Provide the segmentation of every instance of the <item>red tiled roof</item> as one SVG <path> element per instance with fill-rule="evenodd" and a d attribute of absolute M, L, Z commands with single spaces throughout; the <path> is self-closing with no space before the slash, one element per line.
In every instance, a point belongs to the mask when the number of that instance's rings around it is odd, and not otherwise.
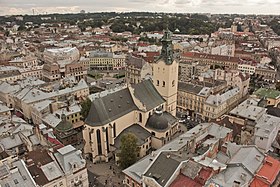
<path fill-rule="evenodd" d="M 251 32 L 234 32 L 235 35 L 244 35 L 253 36 L 255 34 Z"/>
<path fill-rule="evenodd" d="M 136 44 L 138 45 L 136 46 L 140 46 L 143 47 L 150 46 L 148 45 L 150 44 L 141 42 Z"/>
<path fill-rule="evenodd" d="M 219 61 L 224 61 L 235 62 L 239 62 L 241 58 L 228 56 L 216 55 L 201 53 L 190 52 L 186 52 L 181 54 L 182 57 L 189 57 L 201 59 L 207 59 Z"/>
<path fill-rule="evenodd" d="M 202 185 L 193 180 L 192 179 L 181 174 L 179 174 L 175 180 L 171 183 L 170 187 L 202 187 Z"/>
<path fill-rule="evenodd" d="M 256 175 L 254 179 L 250 185 L 250 187 L 267 187 L 271 185 L 276 179 L 280 171 L 280 161 L 279 161 L 275 159 L 270 156 L 268 156 L 265 158 L 265 162 L 261 168 Z"/>
<path fill-rule="evenodd" d="M 201 184 L 205 184 L 206 181 L 211 177 L 212 173 L 213 170 L 210 168 L 205 168 L 203 167 L 199 172 L 198 176 L 195 178 L 195 181 L 199 182 Z"/>
<path fill-rule="evenodd" d="M 146 55 L 150 57 L 153 57 L 161 55 L 160 54 L 160 52 L 145 52 Z"/>
<path fill-rule="evenodd" d="M 55 148 L 58 149 L 64 147 L 64 146 L 61 142 L 54 138 L 48 137 L 48 141 L 51 143 L 56 145 Z"/>

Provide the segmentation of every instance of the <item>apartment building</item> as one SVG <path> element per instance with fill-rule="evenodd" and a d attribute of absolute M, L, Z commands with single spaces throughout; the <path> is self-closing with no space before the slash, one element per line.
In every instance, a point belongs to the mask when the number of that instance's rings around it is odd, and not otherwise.
<path fill-rule="evenodd" d="M 241 98 L 242 98 L 242 94 L 237 86 L 234 88 L 229 90 L 223 93 L 214 94 L 209 96 L 206 100 L 204 104 L 204 108 L 203 113 L 204 111 L 203 117 L 204 115 L 205 120 L 215 119 L 221 116 L 226 113 L 232 109 L 239 103 Z"/>
<path fill-rule="evenodd" d="M 129 84 L 135 84 L 139 83 L 144 80 L 151 79 L 152 77 L 152 66 L 146 61 L 142 58 L 133 56 L 134 55 L 129 55 L 126 59 L 126 65 L 125 72 L 126 82 Z"/>
<path fill-rule="evenodd" d="M 10 61 L 9 60 L 9 65 L 21 68 L 27 68 L 31 67 L 38 66 L 38 61 L 36 57 L 32 56 L 26 56 L 22 57 L 17 57 Z"/>
<path fill-rule="evenodd" d="M 213 66 L 217 66 L 232 69 L 237 69 L 238 65 L 238 64 L 240 61 L 240 59 L 236 57 L 225 56 L 219 55 L 214 55 L 201 53 L 189 52 L 185 52 L 180 55 L 181 60 L 191 62 L 200 62 L 198 63 L 209 65 L 213 67 Z"/>
<path fill-rule="evenodd" d="M 45 62 L 48 64 L 52 64 L 54 63 L 62 65 L 66 63 L 66 64 L 74 62 L 76 62 L 79 60 L 80 56 L 79 50 L 75 47 L 67 47 L 63 48 L 55 48 L 45 49 L 43 53 L 43 57 Z"/>
<path fill-rule="evenodd" d="M 81 63 L 85 66 L 87 70 L 102 70 L 100 71 L 118 70 L 125 69 L 125 62 L 126 56 L 123 54 L 115 54 L 111 52 L 99 51 L 88 51 L 85 56 L 80 58 L 80 63 Z"/>
<path fill-rule="evenodd" d="M 204 106 L 204 104 L 207 98 L 211 93 L 212 89 L 208 87 L 200 85 L 198 85 L 190 83 L 183 82 L 179 82 L 178 85 L 177 106 L 177 110 L 182 114 L 188 115 L 193 117 L 196 118 L 202 118 Z"/>
<path fill-rule="evenodd" d="M 89 186 L 88 180 L 88 176 L 85 159 L 83 159 L 81 151 L 77 149 L 70 145 L 67 146 L 63 147 L 54 152 L 52 152 L 42 149 L 35 150 L 30 152 L 25 155 L 25 163 L 28 170 L 29 174 L 35 181 L 36 185 L 46 187 L 51 187 L 58 186 L 56 187 L 65 186 L 71 187 L 80 186 Z"/>
<path fill-rule="evenodd" d="M 194 62 L 180 61 L 179 64 L 179 79 L 182 81 L 197 77 L 198 76 L 203 73 L 208 71 L 210 69 L 210 65 L 203 64 L 198 62 Z"/>

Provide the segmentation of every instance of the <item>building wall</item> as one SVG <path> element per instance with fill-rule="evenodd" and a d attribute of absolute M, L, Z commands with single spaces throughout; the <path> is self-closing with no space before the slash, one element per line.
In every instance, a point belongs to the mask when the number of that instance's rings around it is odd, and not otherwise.
<path fill-rule="evenodd" d="M 249 73 L 251 75 L 255 73 L 256 71 L 256 67 L 254 65 L 246 64 L 239 64 L 238 66 L 238 70 L 239 70 L 244 73 Z"/>
<path fill-rule="evenodd" d="M 175 61 L 170 65 L 165 64 L 164 60 L 159 60 L 159 61 L 153 64 L 153 83 L 155 87 L 157 90 L 166 101 L 166 111 L 171 113 L 174 117 L 176 114 L 177 95 L 178 83 L 178 66 L 179 64 Z"/>
<path fill-rule="evenodd" d="M 87 73 L 86 69 L 83 64 L 79 63 L 74 63 L 70 64 L 67 64 L 65 67 L 65 75 L 63 76 L 68 77 L 74 76 L 77 81 L 81 81 L 79 80 L 84 79 Z"/>
<path fill-rule="evenodd" d="M 42 79 L 43 71 L 41 68 L 35 68 L 37 69 L 32 69 L 24 71 L 21 73 L 22 77 L 25 78 L 32 76 L 38 78 L 38 79 Z"/>
<path fill-rule="evenodd" d="M 250 80 L 250 78 L 246 79 L 247 80 L 242 80 L 240 73 L 238 70 L 231 70 L 227 71 L 219 69 L 216 69 L 215 72 L 214 79 L 217 80 L 225 80 L 227 84 L 227 86 L 235 87 L 239 87 L 240 91 L 242 92 L 242 96 L 245 96 L 248 92 Z M 244 75 L 245 77 L 247 76 L 245 75 Z"/>
<path fill-rule="evenodd" d="M 263 135 L 265 136 L 255 136 L 255 142 L 254 140 L 255 145 L 266 152 L 268 152 L 271 148 L 272 143 L 274 142 L 278 133 L 279 129 L 280 128 L 275 128 L 271 131 L 267 132 L 267 136 Z"/>
<path fill-rule="evenodd" d="M 38 64 L 37 58 L 33 57 L 22 57 L 24 58 L 20 58 L 19 60 L 14 59 L 16 60 L 9 61 L 11 62 L 9 63 L 10 65 L 22 68 L 31 67 L 37 66 Z"/>
<path fill-rule="evenodd" d="M 92 154 L 92 159 L 94 162 L 101 161 L 108 161 L 109 157 L 109 154 L 110 150 L 107 151 L 106 136 L 105 128 L 106 129 L 107 127 L 108 131 L 108 139 L 110 144 L 114 144 L 114 137 L 113 126 L 115 123 L 116 131 L 116 137 L 125 129 L 136 122 L 136 115 L 135 111 L 133 111 L 117 119 L 113 122 L 101 126 L 93 127 L 89 125 L 85 124 L 85 128 L 83 131 L 83 135 L 85 142 L 84 152 L 85 154 L 90 153 Z M 98 131 L 100 132 L 101 142 L 101 150 L 102 154 L 98 154 L 98 153 L 97 130 Z"/>
<path fill-rule="evenodd" d="M 276 70 L 268 69 L 261 68 L 257 68 L 255 72 L 257 74 L 255 75 L 263 76 L 264 80 L 266 80 L 274 82 L 274 81 L 276 77 L 276 72 L 277 74 Z"/>
<path fill-rule="evenodd" d="M 202 73 L 208 71 L 210 69 L 210 65 L 204 65 L 194 62 L 180 62 L 179 65 L 179 78 L 182 80 L 184 80 L 198 76 Z"/>
<path fill-rule="evenodd" d="M 85 67 L 89 70 L 113 70 L 124 69 L 125 67 L 125 56 L 121 57 L 111 57 L 113 58 L 107 57 L 99 57 L 89 58 L 91 57 L 86 58 L 82 58 L 80 62 L 85 65 Z"/>
<path fill-rule="evenodd" d="M 181 56 L 181 59 L 184 60 L 192 62 L 199 62 L 199 63 L 208 65 L 213 66 L 217 65 L 220 66 L 226 67 L 230 69 L 237 69 L 238 65 L 238 62 L 234 61 L 230 61 L 230 58 L 229 60 L 209 58 L 203 58 L 191 57 Z M 206 56 L 205 54 L 201 54 L 201 55 Z"/>
<path fill-rule="evenodd" d="M 139 183 L 135 181 L 131 178 L 129 176 L 125 176 L 124 183 L 125 186 L 130 187 L 142 187 L 142 184 Z"/>
<path fill-rule="evenodd" d="M 143 183 L 143 185 L 141 186 L 146 187 L 163 187 L 157 183 L 154 179 L 149 177 L 144 176 L 142 177 Z"/>
<path fill-rule="evenodd" d="M 126 78 L 126 82 L 130 84 L 135 84 L 139 83 L 143 80 L 150 79 L 152 79 L 152 69 L 151 65 L 147 62 L 146 62 L 141 69 L 137 68 L 134 66 L 126 66 L 126 70 L 125 74 Z"/>
<path fill-rule="evenodd" d="M 31 113 L 33 104 L 40 102 L 44 100 L 51 99 L 58 100 L 58 96 L 59 97 L 63 96 L 58 94 L 51 97 L 48 97 L 41 100 L 38 100 L 34 102 L 27 103 L 23 100 L 20 100 L 20 101 L 16 98 L 15 97 L 15 101 L 19 101 L 17 102 L 19 103 L 15 102 L 15 104 L 17 109 L 21 109 L 21 110 L 26 118 L 29 119 L 31 119 Z M 69 95 L 70 94 L 77 97 L 78 98 L 87 97 L 89 94 L 89 88 L 83 88 L 85 89 L 81 89 L 66 93 L 65 94 L 65 95 Z"/>
<path fill-rule="evenodd" d="M 49 64 L 56 63 L 59 61 L 64 60 L 68 60 L 69 62 L 73 62 L 78 61 L 80 56 L 79 51 L 77 48 L 72 48 L 71 50 L 60 52 L 52 52 L 51 50 L 45 49 L 43 55 L 45 62 Z"/>
<path fill-rule="evenodd" d="M 240 92 L 224 102 L 221 103 L 217 105 L 215 104 L 210 104 L 206 102 L 205 101 L 204 108 L 204 116 L 203 114 L 204 119 L 215 119 L 221 116 L 234 108 L 239 102 L 242 96 L 241 92 L 239 91 Z"/>
<path fill-rule="evenodd" d="M 207 97 L 207 95 L 204 96 L 204 97 L 191 92 L 187 92 L 183 90 L 178 90 L 177 105 L 178 110 L 183 113 L 185 113 L 190 116 L 190 112 L 193 112 L 193 115 L 195 114 L 194 113 L 199 114 L 202 116 L 203 114 L 204 107 L 204 103 Z"/>
<path fill-rule="evenodd" d="M 71 174 L 66 175 L 66 181 L 67 185 L 65 186 L 72 186 L 70 187 L 79 186 L 85 187 L 89 186 L 88 177 L 87 169 L 85 166 L 84 168 L 75 172 L 74 172 Z M 79 181 L 81 182 L 78 182 Z M 78 185 L 79 184 L 81 185 Z"/>

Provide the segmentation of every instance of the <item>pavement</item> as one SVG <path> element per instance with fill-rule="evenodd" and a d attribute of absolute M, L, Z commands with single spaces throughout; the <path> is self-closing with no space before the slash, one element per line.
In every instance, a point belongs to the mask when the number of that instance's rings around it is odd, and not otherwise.
<path fill-rule="evenodd" d="M 124 186 L 122 182 L 124 179 L 124 175 L 119 167 L 115 165 L 114 161 L 111 161 L 107 163 L 97 163 L 93 164 L 91 161 L 87 161 L 87 166 L 89 173 L 89 182 L 93 182 L 90 185 L 90 187 L 104 187 L 102 186 L 111 187 L 120 187 Z"/>

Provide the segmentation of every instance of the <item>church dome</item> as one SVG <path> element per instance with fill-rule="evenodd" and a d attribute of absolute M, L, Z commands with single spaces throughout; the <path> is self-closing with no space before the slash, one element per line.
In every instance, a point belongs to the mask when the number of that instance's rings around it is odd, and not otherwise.
<path fill-rule="evenodd" d="M 73 127 L 72 123 L 66 120 L 66 115 L 64 114 L 62 114 L 62 120 L 55 128 L 57 131 L 64 132 L 71 130 Z"/>
<path fill-rule="evenodd" d="M 147 121 L 146 126 L 148 128 L 161 131 L 167 129 L 168 127 L 168 121 L 163 114 L 161 106 L 160 108 L 157 108 L 153 115 L 151 115 Z"/>

